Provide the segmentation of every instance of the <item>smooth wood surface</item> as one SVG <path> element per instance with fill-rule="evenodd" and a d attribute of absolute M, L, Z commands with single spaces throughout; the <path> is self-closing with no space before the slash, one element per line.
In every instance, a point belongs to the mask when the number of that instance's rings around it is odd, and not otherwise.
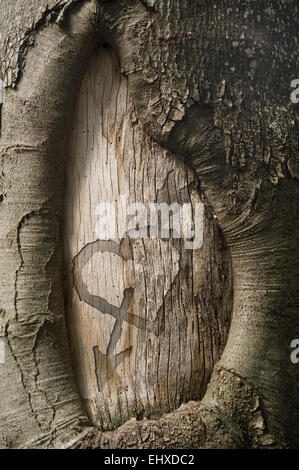
<path fill-rule="evenodd" d="M 131 417 L 155 416 L 176 408 L 185 401 L 201 399 L 213 366 L 219 358 L 225 344 L 230 321 L 231 303 L 231 284 L 230 259 L 217 226 L 207 206 L 204 219 L 204 244 L 199 250 L 185 250 L 183 240 L 154 239 L 150 238 L 124 239 L 122 234 L 112 242 L 100 241 L 97 233 L 99 220 L 98 204 L 105 201 L 116 203 L 126 194 L 128 202 L 193 203 L 201 202 L 196 176 L 185 164 L 155 143 L 143 132 L 131 99 L 127 79 L 121 75 L 118 60 L 110 48 L 103 47 L 95 52 L 82 85 L 74 117 L 67 171 L 67 182 L 65 196 L 64 242 L 65 250 L 64 273 L 67 324 L 74 371 L 79 390 L 93 423 L 105 429 L 113 428 Z"/>

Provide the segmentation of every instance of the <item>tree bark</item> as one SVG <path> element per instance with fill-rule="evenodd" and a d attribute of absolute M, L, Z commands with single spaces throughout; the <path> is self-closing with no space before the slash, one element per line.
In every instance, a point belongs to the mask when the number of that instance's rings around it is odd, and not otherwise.
<path fill-rule="evenodd" d="M 222 2 L 166 0 L 36 2 L 32 0 L 25 9 L 21 2 L 2 2 L 1 74 L 9 88 L 2 109 L 1 147 L 3 199 L 1 203 L 1 330 L 6 342 L 6 365 L 0 367 L 2 394 L 1 446 L 6 447 L 171 447 L 297 447 L 299 442 L 298 369 L 290 360 L 290 343 L 298 334 L 298 170 L 298 122 L 295 109 L 290 100 L 290 83 L 297 68 L 298 5 L 296 1 Z M 168 409 L 161 406 L 160 411 L 172 411 L 159 419 L 130 420 L 114 431 L 104 432 L 90 426 L 72 378 L 63 319 L 62 260 L 61 248 L 63 207 L 64 163 L 74 103 L 86 66 L 93 52 L 103 42 L 110 45 L 118 55 L 122 73 L 126 76 L 138 118 L 145 132 L 156 141 L 160 161 L 167 158 L 159 144 L 183 158 L 196 173 L 202 189 L 229 247 L 232 265 L 234 294 L 232 323 L 224 353 L 214 369 L 207 391 L 200 402 L 190 402 L 173 411 L 180 403 L 175 400 Z M 199 384 L 193 399 L 200 399 L 204 390 Z M 172 163 L 178 176 L 182 163 Z M 66 267 L 76 254 L 71 251 Z M 14 37 L 10 32 L 10 25 L 14 25 Z M 70 344 L 76 341 L 70 332 Z"/>

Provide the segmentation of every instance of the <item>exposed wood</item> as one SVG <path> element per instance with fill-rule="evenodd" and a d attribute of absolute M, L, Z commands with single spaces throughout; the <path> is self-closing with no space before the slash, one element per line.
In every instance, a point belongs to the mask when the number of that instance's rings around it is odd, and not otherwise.
<path fill-rule="evenodd" d="M 198 178 L 184 163 L 154 142 L 143 132 L 131 100 L 127 79 L 121 75 L 117 58 L 111 48 L 101 47 L 94 55 L 82 85 L 74 118 L 69 159 L 67 163 L 67 184 L 65 196 L 64 238 L 65 242 L 65 289 L 67 300 L 67 320 L 74 370 L 78 386 L 92 421 L 104 429 L 114 427 L 132 416 L 153 416 L 176 409 L 182 402 L 200 399 L 204 392 L 214 364 L 219 358 L 226 341 L 230 321 L 231 301 L 230 260 L 220 232 L 207 206 L 204 217 L 204 242 L 200 249 L 185 249 L 184 239 L 148 238 L 123 238 L 123 229 L 118 225 L 118 237 L 113 241 L 99 241 L 99 203 L 110 202 L 116 205 L 126 196 L 128 203 L 192 203 L 194 213 L 196 203 L 201 203 Z"/>

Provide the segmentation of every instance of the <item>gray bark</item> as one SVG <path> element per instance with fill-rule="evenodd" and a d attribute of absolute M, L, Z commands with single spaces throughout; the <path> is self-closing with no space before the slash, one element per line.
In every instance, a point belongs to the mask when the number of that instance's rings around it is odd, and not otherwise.
<path fill-rule="evenodd" d="M 298 6 L 296 1 L 237 1 L 221 2 L 175 0 L 119 1 L 47 2 L 27 2 L 15 1 L 13 9 L 6 0 L 1 3 L 1 26 L 2 76 L 10 87 L 2 111 L 1 145 L 3 197 L 1 212 L 1 268 L 2 274 L 1 303 L 4 331 L 9 353 L 10 378 L 1 379 L 4 426 L 10 430 L 2 440 L 1 446 L 154 447 L 297 447 L 299 441 L 298 368 L 289 360 L 291 339 L 298 337 L 298 123 L 294 106 L 290 102 L 290 83 L 298 66 L 297 57 Z M 145 131 L 160 144 L 184 158 L 196 171 L 231 252 L 234 281 L 233 319 L 226 348 L 214 371 L 206 394 L 200 403 L 191 403 L 158 420 L 130 421 L 115 431 L 103 433 L 79 421 L 85 416 L 71 377 L 69 361 L 65 351 L 61 303 L 59 218 L 61 213 L 60 187 L 63 183 L 62 147 L 67 121 L 84 68 L 94 48 L 104 40 L 118 53 L 123 72 L 128 78 L 133 99 Z M 17 390 L 14 394 L 4 395 L 9 380 Z"/>

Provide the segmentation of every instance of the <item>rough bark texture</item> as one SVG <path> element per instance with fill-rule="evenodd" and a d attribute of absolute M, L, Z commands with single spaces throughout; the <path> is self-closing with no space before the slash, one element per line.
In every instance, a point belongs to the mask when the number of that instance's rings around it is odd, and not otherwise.
<path fill-rule="evenodd" d="M 0 444 L 5 446 L 31 445 L 62 445 L 63 438 L 68 446 L 139 447 L 297 447 L 299 442 L 298 368 L 289 359 L 289 342 L 298 335 L 298 123 L 294 106 L 290 102 L 290 83 L 298 69 L 298 4 L 296 0 L 232 1 L 142 0 L 112 1 L 84 2 L 51 3 L 51 8 L 69 6 L 60 18 L 47 12 L 46 1 L 43 12 L 38 12 L 36 1 L 26 2 L 28 20 L 34 19 L 27 35 L 17 12 L 25 10 L 20 1 L 14 2 L 16 10 L 1 20 L 2 48 L 7 82 L 10 86 L 19 79 L 17 91 L 9 90 L 2 111 L 1 149 L 3 177 L 1 264 L 3 328 L 9 350 L 9 369 L 0 369 L 4 376 L 0 383 L 18 385 L 18 392 L 5 395 L 3 416 L 9 431 Z M 117 51 L 123 72 L 127 77 L 139 118 L 148 133 L 171 151 L 184 157 L 197 172 L 203 189 L 224 234 L 231 252 L 234 282 L 233 320 L 224 354 L 214 370 L 208 390 L 200 404 L 190 405 L 157 421 L 130 421 L 112 433 L 98 433 L 93 429 L 81 441 L 73 422 L 81 415 L 80 403 L 72 384 L 67 363 L 59 338 L 64 338 L 61 327 L 59 260 L 59 219 L 61 199 L 58 195 L 60 177 L 61 147 L 72 91 L 77 85 L 83 65 L 99 40 L 99 35 Z M 16 36 L 8 40 L 9 26 L 15 23 Z M 1 12 L 8 8 L 8 1 L 1 3 Z M 34 47 L 29 47 L 29 38 L 34 39 Z"/>
<path fill-rule="evenodd" d="M 92 6 L 88 3 L 68 17 L 68 23 L 63 27 L 54 22 L 40 27 L 38 34 L 38 45 L 28 51 L 22 77 L 17 92 L 8 89 L 2 111 L 1 160 L 3 199 L 1 206 L 1 290 L 2 333 L 6 341 L 6 364 L 1 367 L 1 446 L 23 447 L 28 446 L 60 446 L 80 433 L 80 421 L 88 422 L 73 382 L 68 357 L 65 331 L 63 321 L 61 274 L 61 218 L 63 202 L 62 181 L 62 159 L 61 146 L 66 130 L 66 118 L 71 109 L 73 97 L 77 95 L 85 63 L 99 40 L 91 34 Z M 6 20 L 19 17 L 16 9 Z M 23 10 L 23 3 L 19 1 L 19 7 Z"/>

